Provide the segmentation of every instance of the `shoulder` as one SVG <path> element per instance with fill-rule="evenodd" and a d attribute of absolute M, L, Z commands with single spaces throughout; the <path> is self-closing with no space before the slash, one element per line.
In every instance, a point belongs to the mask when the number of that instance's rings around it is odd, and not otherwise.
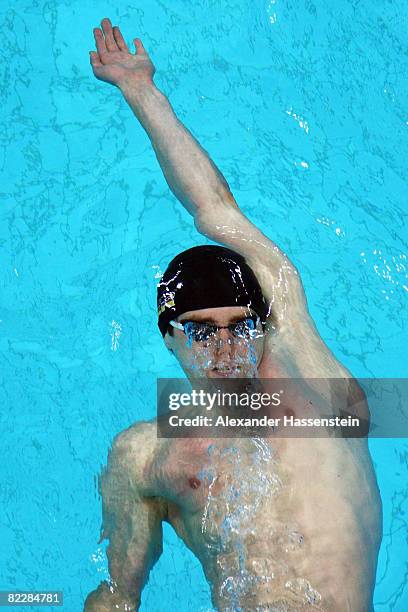
<path fill-rule="evenodd" d="M 149 467 L 154 458 L 157 451 L 158 442 L 155 422 L 147 421 L 140 421 L 115 436 L 108 454 L 108 460 L 107 471 L 118 473 L 118 471 L 126 473 L 137 486 L 141 489 L 148 485 L 147 478 Z"/>
<path fill-rule="evenodd" d="M 156 426 L 155 421 L 139 421 L 128 428 L 117 434 L 113 440 L 112 448 L 116 453 L 123 454 L 131 454 L 142 449 L 140 447 L 142 442 L 144 450 L 146 450 L 152 446 L 157 440 L 156 435 Z"/>

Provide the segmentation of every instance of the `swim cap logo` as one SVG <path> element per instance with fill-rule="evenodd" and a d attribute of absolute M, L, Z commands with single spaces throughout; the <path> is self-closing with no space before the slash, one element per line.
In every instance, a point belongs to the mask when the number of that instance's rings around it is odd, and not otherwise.
<path fill-rule="evenodd" d="M 160 295 L 160 300 L 158 306 L 158 315 L 165 311 L 166 308 L 171 308 L 175 306 L 174 298 L 176 293 L 172 292 L 165 292 L 161 297 Z"/>

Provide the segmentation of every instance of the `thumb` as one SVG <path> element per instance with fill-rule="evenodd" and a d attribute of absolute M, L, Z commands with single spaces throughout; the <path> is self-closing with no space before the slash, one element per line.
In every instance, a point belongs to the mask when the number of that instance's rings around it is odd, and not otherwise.
<path fill-rule="evenodd" d="M 135 38 L 134 41 L 135 46 L 137 54 L 146 54 L 146 52 L 142 42 L 139 38 Z"/>

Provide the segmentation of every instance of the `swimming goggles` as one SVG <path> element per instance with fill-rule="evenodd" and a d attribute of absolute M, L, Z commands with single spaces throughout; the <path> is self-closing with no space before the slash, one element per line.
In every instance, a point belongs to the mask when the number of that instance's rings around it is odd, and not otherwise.
<path fill-rule="evenodd" d="M 227 326 L 220 326 L 207 322 L 189 321 L 185 321 L 181 323 L 174 320 L 170 320 L 170 324 L 174 327 L 183 331 L 188 338 L 198 342 L 206 341 L 212 337 L 221 329 L 228 329 L 235 337 L 248 339 L 252 339 L 257 337 L 263 335 L 257 328 L 260 321 L 259 315 L 254 315 L 242 319 Z"/>

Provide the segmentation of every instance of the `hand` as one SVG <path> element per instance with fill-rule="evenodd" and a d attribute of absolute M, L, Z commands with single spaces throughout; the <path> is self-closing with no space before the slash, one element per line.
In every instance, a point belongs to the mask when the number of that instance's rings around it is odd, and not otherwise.
<path fill-rule="evenodd" d="M 104 581 L 99 585 L 97 589 L 89 594 L 84 604 L 84 612 L 112 612 L 113 610 L 128 611 L 135 611 L 139 610 L 140 604 L 140 598 L 136 597 L 123 597 L 118 591 L 112 590 L 107 581 Z"/>
<path fill-rule="evenodd" d="M 120 88 L 125 83 L 136 78 L 145 81 L 152 82 L 155 68 L 143 46 L 141 40 L 137 38 L 134 41 L 136 49 L 136 54 L 131 54 L 117 25 L 112 28 L 110 20 L 106 18 L 101 21 L 102 29 L 94 27 L 94 34 L 97 51 L 90 51 L 90 59 L 95 77 L 101 80 L 112 84 Z"/>

